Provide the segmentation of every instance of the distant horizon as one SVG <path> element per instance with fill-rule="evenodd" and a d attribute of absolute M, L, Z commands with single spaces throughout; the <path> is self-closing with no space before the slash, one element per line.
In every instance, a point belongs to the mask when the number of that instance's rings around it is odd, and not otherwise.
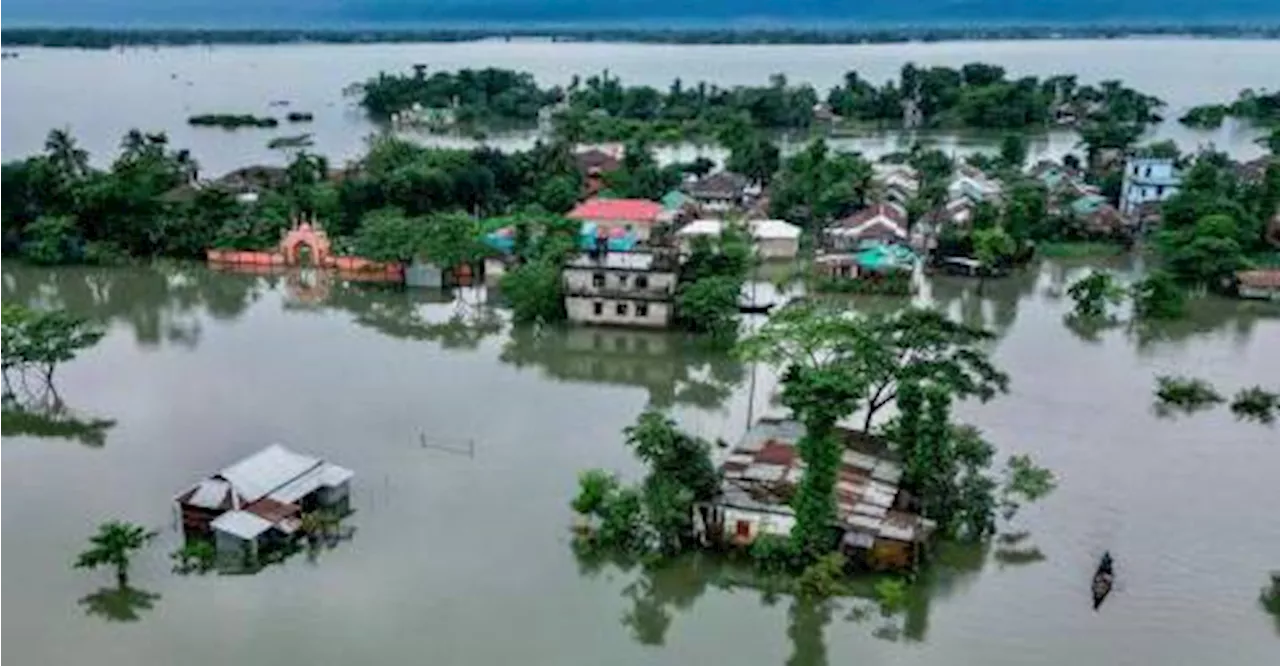
<path fill-rule="evenodd" d="M 921 28 L 1078 27 L 1168 27 L 1235 26 L 1280 22 L 1280 2 L 1269 0 L 939 0 L 703 0 L 695 4 L 658 0 L 616 0 L 606 5 L 583 0 L 313 0 L 303 4 L 279 0 L 10 0 L 4 11 L 4 28 L 178 30 L 419 30 L 442 29 L 473 30 L 537 29 L 752 30 L 872 30 Z"/>

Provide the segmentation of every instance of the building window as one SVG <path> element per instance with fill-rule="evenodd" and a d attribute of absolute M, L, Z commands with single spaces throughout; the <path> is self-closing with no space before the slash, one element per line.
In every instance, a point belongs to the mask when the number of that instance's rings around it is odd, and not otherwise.
<path fill-rule="evenodd" d="M 1150 177 L 1151 175 L 1151 167 L 1149 166 L 1144 168 L 1144 177 Z"/>
<path fill-rule="evenodd" d="M 1160 185 L 1156 187 L 1156 194 L 1157 198 L 1162 197 L 1163 195 L 1164 190 L 1164 186 Z"/>
<path fill-rule="evenodd" d="M 618 303 L 616 306 L 616 314 L 619 316 L 626 316 L 628 309 L 626 303 Z"/>
<path fill-rule="evenodd" d="M 648 303 L 638 303 L 635 307 L 635 317 L 648 317 Z"/>
<path fill-rule="evenodd" d="M 605 283 L 605 275 L 602 273 L 593 273 L 592 280 L 593 286 L 599 288 L 604 287 Z"/>
<path fill-rule="evenodd" d="M 618 279 L 619 285 L 624 288 L 627 287 L 628 281 L 628 275 L 624 274 L 619 274 Z"/>
<path fill-rule="evenodd" d="M 636 277 L 635 284 L 636 289 L 647 289 L 649 285 L 648 286 L 648 281 L 647 276 L 642 275 Z"/>
<path fill-rule="evenodd" d="M 603 303 L 598 301 L 593 303 L 593 311 L 595 315 L 599 316 L 603 314 Z"/>
<path fill-rule="evenodd" d="M 741 539 L 746 539 L 750 538 L 750 533 L 751 531 L 749 522 L 744 520 L 737 520 L 735 527 L 735 535 Z"/>

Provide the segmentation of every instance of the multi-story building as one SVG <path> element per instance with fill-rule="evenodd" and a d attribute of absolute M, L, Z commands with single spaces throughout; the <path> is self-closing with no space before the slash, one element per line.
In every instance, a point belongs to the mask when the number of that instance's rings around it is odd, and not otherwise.
<path fill-rule="evenodd" d="M 1131 157 L 1125 164 L 1120 201 L 1121 214 L 1135 215 L 1144 204 L 1165 201 L 1178 191 L 1181 183 L 1181 175 L 1177 170 L 1173 158 Z"/>
<path fill-rule="evenodd" d="M 671 258 L 646 252 L 617 252 L 597 251 L 580 255 L 566 264 L 562 275 L 567 315 L 572 323 L 652 328 L 669 327 L 673 316 L 675 291 L 677 279 L 675 262 Z"/>

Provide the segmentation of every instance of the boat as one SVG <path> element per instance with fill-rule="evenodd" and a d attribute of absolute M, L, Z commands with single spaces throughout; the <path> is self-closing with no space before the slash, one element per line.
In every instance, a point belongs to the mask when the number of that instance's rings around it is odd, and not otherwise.
<path fill-rule="evenodd" d="M 1092 584 L 1093 606 L 1096 611 L 1112 590 L 1114 579 L 1113 561 L 1108 551 L 1103 556 L 1093 577 Z"/>

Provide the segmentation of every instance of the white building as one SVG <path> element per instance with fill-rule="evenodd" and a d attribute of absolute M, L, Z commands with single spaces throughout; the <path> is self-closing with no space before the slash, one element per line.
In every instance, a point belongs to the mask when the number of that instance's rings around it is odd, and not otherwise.
<path fill-rule="evenodd" d="M 802 231 L 799 227 L 782 220 L 748 220 L 745 225 L 753 241 L 753 253 L 762 260 L 796 258 L 799 251 L 799 241 Z M 702 219 L 689 223 L 676 232 L 677 241 L 681 252 L 686 254 L 691 251 L 693 239 L 699 237 L 718 239 L 724 231 L 726 222 L 718 219 Z"/>
<path fill-rule="evenodd" d="M 1121 214 L 1134 215 L 1142 204 L 1167 200 L 1177 192 L 1181 183 L 1181 174 L 1177 171 L 1173 158 L 1133 157 L 1126 162 L 1120 198 Z"/>
<path fill-rule="evenodd" d="M 562 275 L 567 316 L 574 323 L 652 328 L 669 327 L 673 316 L 675 291 L 677 278 L 674 264 L 652 254 L 643 252 L 584 253 L 567 263 Z"/>

